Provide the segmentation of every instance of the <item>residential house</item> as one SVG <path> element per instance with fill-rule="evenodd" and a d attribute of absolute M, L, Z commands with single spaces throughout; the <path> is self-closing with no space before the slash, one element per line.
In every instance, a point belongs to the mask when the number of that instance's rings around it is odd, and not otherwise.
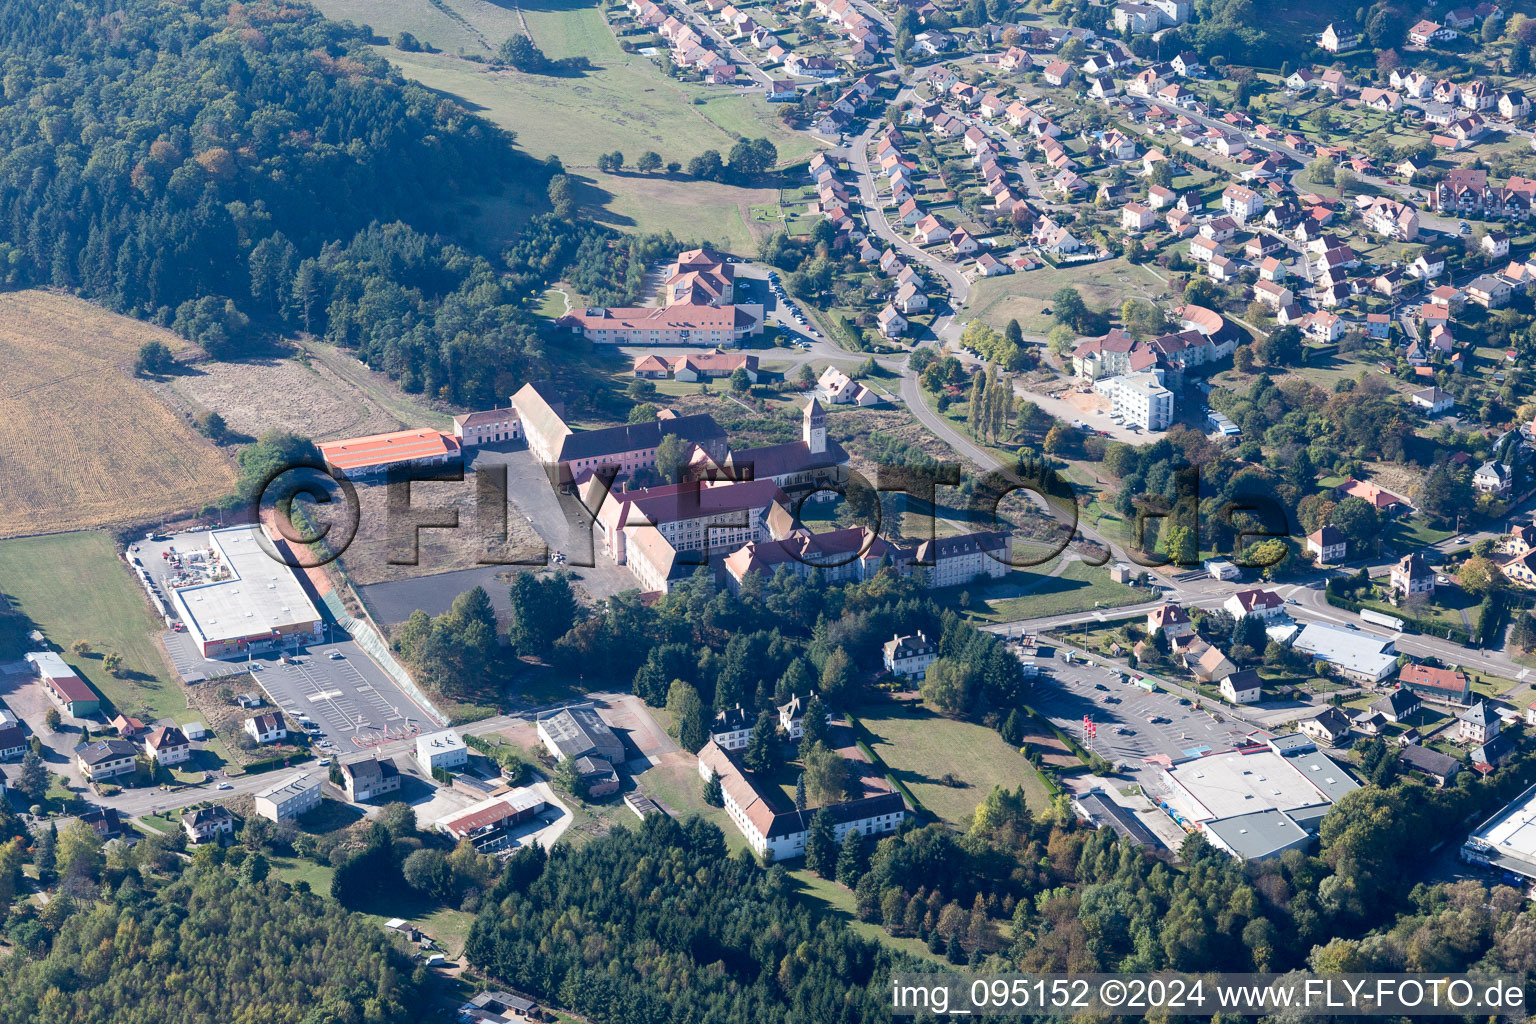
<path fill-rule="evenodd" d="M 1513 472 L 1511 466 L 1495 461 L 1484 462 L 1474 473 L 1472 481 L 1475 490 L 1479 493 L 1502 497 L 1507 494 L 1513 485 Z"/>
<path fill-rule="evenodd" d="M 1400 686 L 1370 704 L 1370 710 L 1383 716 L 1389 723 L 1406 724 L 1421 709 L 1421 701 L 1416 691 L 1404 686 Z"/>
<path fill-rule="evenodd" d="M 913 239 L 916 244 L 926 246 L 949 241 L 952 231 L 930 213 L 920 218 L 914 227 Z"/>
<path fill-rule="evenodd" d="M 1154 227 L 1156 220 L 1156 215 L 1150 208 L 1140 203 L 1132 202 L 1122 208 L 1122 229 L 1131 233 L 1140 233 Z"/>
<path fill-rule="evenodd" d="M 1449 411 L 1455 406 L 1455 400 L 1453 395 L 1437 387 L 1430 387 L 1411 393 L 1410 398 L 1411 404 L 1433 416 L 1437 416 Z"/>
<path fill-rule="evenodd" d="M 189 761 L 192 756 L 192 748 L 190 742 L 180 728 L 173 726 L 158 726 L 150 731 L 143 741 L 146 755 L 162 766 L 169 766 Z"/>
<path fill-rule="evenodd" d="M 1284 613 L 1285 601 L 1277 592 L 1258 589 L 1245 589 L 1235 593 L 1223 604 L 1223 608 L 1236 619 L 1252 615 L 1270 621 Z"/>
<path fill-rule="evenodd" d="M 1359 34 L 1353 30 L 1347 27 L 1340 28 L 1330 23 L 1319 38 L 1319 47 L 1330 53 L 1339 53 L 1354 49 L 1360 42 Z"/>
<path fill-rule="evenodd" d="M 1329 707 L 1317 715 L 1303 720 L 1298 725 L 1298 730 L 1318 743 L 1333 746 L 1349 734 L 1351 723 L 1349 717 L 1338 708 Z"/>
<path fill-rule="evenodd" d="M 264 713 L 245 720 L 244 732 L 259 745 L 264 745 L 283 741 L 287 736 L 287 728 L 281 713 Z"/>
<path fill-rule="evenodd" d="M 1052 61 L 1043 69 L 1042 76 L 1048 85 L 1062 86 L 1068 83 L 1073 77 L 1073 68 L 1067 63 L 1060 61 Z"/>
<path fill-rule="evenodd" d="M 1467 285 L 1466 290 L 1467 296 L 1470 301 L 1487 309 L 1498 309 L 1508 304 L 1512 298 L 1512 289 L 1508 281 L 1498 275 L 1482 274 Z"/>
<path fill-rule="evenodd" d="M 0 760 L 6 761 L 19 759 L 24 757 L 29 748 L 29 743 L 23 730 L 13 722 L 5 725 L 0 725 Z"/>
<path fill-rule="evenodd" d="M 1408 507 L 1408 501 L 1372 483 L 1351 478 L 1339 486 L 1336 491 L 1340 500 L 1345 497 L 1359 497 L 1371 504 L 1380 512 L 1390 515 L 1395 515 Z"/>
<path fill-rule="evenodd" d="M 1475 744 L 1487 744 L 1499 734 L 1502 722 L 1492 704 L 1483 700 L 1479 700 L 1457 715 L 1456 740 L 1460 742 Z"/>
<path fill-rule="evenodd" d="M 1211 645 L 1190 668 L 1191 673 L 1201 682 L 1210 683 L 1230 675 L 1238 671 L 1237 667 L 1217 648 Z"/>
<path fill-rule="evenodd" d="M 1362 105 L 1372 109 L 1384 112 L 1395 113 L 1401 110 L 1403 106 L 1402 96 L 1394 91 L 1371 88 L 1363 88 L 1360 95 L 1360 101 Z"/>
<path fill-rule="evenodd" d="M 1462 766 L 1457 759 L 1446 754 L 1422 746 L 1416 743 L 1411 743 L 1403 747 L 1398 756 L 1402 765 L 1415 772 L 1426 777 L 1438 787 L 1442 788 L 1452 781 Z"/>
<path fill-rule="evenodd" d="M 938 644 L 928 640 L 923 631 L 907 636 L 895 636 L 882 647 L 882 662 L 885 669 L 893 675 L 908 678 L 923 679 L 927 669 L 938 657 Z"/>
<path fill-rule="evenodd" d="M 1243 670 L 1223 676 L 1218 688 L 1224 700 L 1234 704 L 1257 704 L 1262 698 L 1262 680 L 1255 670 Z"/>
<path fill-rule="evenodd" d="M 1392 590 L 1406 597 L 1410 597 L 1418 594 L 1433 594 L 1435 587 L 1435 574 L 1421 554 L 1415 552 L 1401 558 L 1390 570 L 1389 582 Z"/>
<path fill-rule="evenodd" d="M 1427 19 L 1417 22 L 1409 31 L 1408 36 L 1410 43 L 1424 48 L 1435 42 L 1447 42 L 1456 38 L 1458 34 L 1456 30 Z"/>
<path fill-rule="evenodd" d="M 212 841 L 221 841 L 227 837 L 232 839 L 235 827 L 235 818 L 228 808 L 220 805 L 194 809 L 184 812 L 181 817 L 181 823 L 190 843 L 194 845 Z"/>
<path fill-rule="evenodd" d="M 348 800 L 355 803 L 376 799 L 386 794 L 398 792 L 401 786 L 401 774 L 390 757 L 379 758 L 375 755 L 363 757 L 340 765 L 345 790 Z"/>
<path fill-rule="evenodd" d="M 1314 555 L 1319 564 L 1338 564 L 1347 558 L 1348 540 L 1342 532 L 1332 525 L 1325 525 L 1307 536 L 1306 546 L 1308 551 Z"/>
<path fill-rule="evenodd" d="M 1186 611 L 1181 606 L 1171 603 L 1167 603 L 1148 612 L 1146 619 L 1146 629 L 1149 635 L 1162 630 L 1170 640 L 1194 633 L 1194 627 Z"/>
<path fill-rule="evenodd" d="M 131 742 L 116 738 L 108 738 L 80 744 L 74 748 L 77 767 L 92 783 L 135 772 L 138 749 Z"/>
<path fill-rule="evenodd" d="M 1222 193 L 1222 209 L 1234 220 L 1241 224 L 1263 213 L 1265 206 L 1262 196 L 1255 190 L 1239 184 L 1230 184 Z"/>

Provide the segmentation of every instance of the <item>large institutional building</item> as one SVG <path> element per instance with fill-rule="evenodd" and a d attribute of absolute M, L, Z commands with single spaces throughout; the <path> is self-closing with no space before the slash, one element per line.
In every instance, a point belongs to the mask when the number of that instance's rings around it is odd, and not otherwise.
<path fill-rule="evenodd" d="M 895 831 L 908 814 L 904 799 L 864 760 L 845 721 L 832 722 L 833 742 L 847 761 L 849 781 L 844 801 L 798 811 L 778 786 L 767 780 L 759 781 L 752 772 L 745 770 L 713 739 L 698 752 L 699 775 L 704 781 L 718 776 L 725 809 L 754 852 L 770 862 L 802 856 L 813 817 L 823 809 L 832 816 L 835 840 L 840 844 L 849 832 L 855 830 L 872 837 Z"/>
<path fill-rule="evenodd" d="M 564 403 L 547 382 L 525 384 L 511 399 L 532 454 L 551 471 L 552 479 L 562 487 L 580 481 L 584 476 L 612 473 L 625 478 L 656 468 L 657 450 L 664 436 L 673 433 L 717 461 L 725 459 L 728 450 L 724 430 L 707 414 L 677 416 L 664 409 L 654 421 L 584 431 L 571 428 L 564 419 Z"/>
<path fill-rule="evenodd" d="M 711 347 L 734 346 L 744 338 L 762 331 L 763 311 L 761 305 L 735 305 L 735 267 L 710 249 L 697 249 L 680 253 L 677 262 L 668 268 L 663 294 L 664 305 L 653 307 L 596 307 L 566 314 L 556 323 L 598 345 L 689 345 Z"/>

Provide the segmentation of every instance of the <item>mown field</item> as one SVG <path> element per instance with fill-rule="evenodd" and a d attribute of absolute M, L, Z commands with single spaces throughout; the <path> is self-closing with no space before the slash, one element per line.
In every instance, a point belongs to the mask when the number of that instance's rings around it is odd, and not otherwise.
<path fill-rule="evenodd" d="M 1115 316 L 1126 297 L 1153 299 L 1167 294 L 1167 287 L 1146 270 L 1117 259 L 1060 268 L 1044 267 L 1037 270 L 982 280 L 973 287 L 965 312 L 998 329 L 1004 328 L 1010 319 L 1018 319 L 1025 332 L 1045 333 L 1055 324 L 1054 318 L 1042 311 L 1051 308 L 1051 298 L 1062 286 L 1076 287 L 1089 307 L 1098 310 L 1108 310 Z"/>
<path fill-rule="evenodd" d="M 782 128 L 760 92 L 747 96 L 733 89 L 684 84 L 666 78 L 647 56 L 622 52 L 598 5 L 568 0 L 502 7 L 479 0 L 448 0 L 430 5 L 417 0 L 324 0 L 319 5 L 328 15 L 370 25 L 376 34 L 391 40 L 404 29 L 437 52 L 403 52 L 390 45 L 380 49 L 405 75 L 460 99 L 468 108 L 515 133 L 519 147 L 538 159 L 554 155 L 578 177 L 580 199 L 605 223 L 625 231 L 670 231 L 682 238 L 704 238 L 733 251 L 751 251 L 766 227 L 752 218 L 751 209 L 777 205 L 772 191 L 595 170 L 598 156 L 618 150 L 630 164 L 647 149 L 681 165 L 708 148 L 726 153 L 740 137 L 768 137 L 786 161 L 810 155 L 811 141 Z M 565 77 L 527 75 L 463 59 L 458 54 L 486 57 L 513 31 L 526 31 L 549 57 L 585 56 L 594 66 L 584 73 Z M 540 203 L 534 195 L 510 195 L 500 200 L 477 198 L 466 229 L 486 240 L 513 230 Z"/>
<path fill-rule="evenodd" d="M 65 658 L 117 710 L 149 720 L 182 716 L 188 705 L 182 686 L 170 673 L 153 635 L 164 627 L 151 611 L 146 599 L 121 561 L 111 537 L 101 532 L 78 532 L 0 541 L 0 591 L 11 597 L 52 642 L 66 651 Z M 102 657 L 112 651 L 122 656 L 124 678 L 112 677 L 102 666 Z M 90 644 L 90 653 L 82 657 L 68 652 L 78 640 Z"/>
<path fill-rule="evenodd" d="M 196 508 L 230 491 L 236 479 L 232 461 L 131 375 L 132 364 L 142 343 L 156 338 L 177 352 L 189 344 L 171 332 L 111 313 L 72 297 L 30 290 L 0 296 L 0 421 L 0 538 L 155 519 Z"/>
<path fill-rule="evenodd" d="M 1009 746 L 995 731 L 976 723 L 947 718 L 925 709 L 888 704 L 866 708 L 859 719 L 875 739 L 870 748 L 930 811 L 952 824 L 960 824 L 995 786 L 1024 786 L 1029 805 L 1038 812 L 1049 806 L 1050 797 L 1037 772 L 1016 749 Z M 961 785 L 946 785 L 942 778 L 951 774 Z"/>

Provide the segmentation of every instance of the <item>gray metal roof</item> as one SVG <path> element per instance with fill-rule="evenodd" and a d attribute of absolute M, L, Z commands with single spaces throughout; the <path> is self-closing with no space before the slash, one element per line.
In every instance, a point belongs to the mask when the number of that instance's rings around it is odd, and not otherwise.
<path fill-rule="evenodd" d="M 1309 842 L 1309 833 L 1286 813 L 1278 810 L 1269 809 L 1205 823 L 1205 828 L 1221 839 L 1224 845 L 1246 860 L 1258 860 L 1277 855 L 1285 850 Z"/>

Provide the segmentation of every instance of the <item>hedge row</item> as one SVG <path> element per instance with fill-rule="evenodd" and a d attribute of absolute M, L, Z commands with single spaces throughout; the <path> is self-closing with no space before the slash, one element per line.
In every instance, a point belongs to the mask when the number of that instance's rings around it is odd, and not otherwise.
<path fill-rule="evenodd" d="M 1325 598 L 1330 605 L 1347 610 L 1357 612 L 1368 609 L 1395 616 L 1403 622 L 1404 631 L 1438 637 L 1469 646 L 1473 645 L 1473 639 L 1469 631 L 1430 620 L 1426 620 L 1405 615 L 1401 610 L 1377 608 L 1359 601 L 1331 593 L 1325 592 Z"/>

